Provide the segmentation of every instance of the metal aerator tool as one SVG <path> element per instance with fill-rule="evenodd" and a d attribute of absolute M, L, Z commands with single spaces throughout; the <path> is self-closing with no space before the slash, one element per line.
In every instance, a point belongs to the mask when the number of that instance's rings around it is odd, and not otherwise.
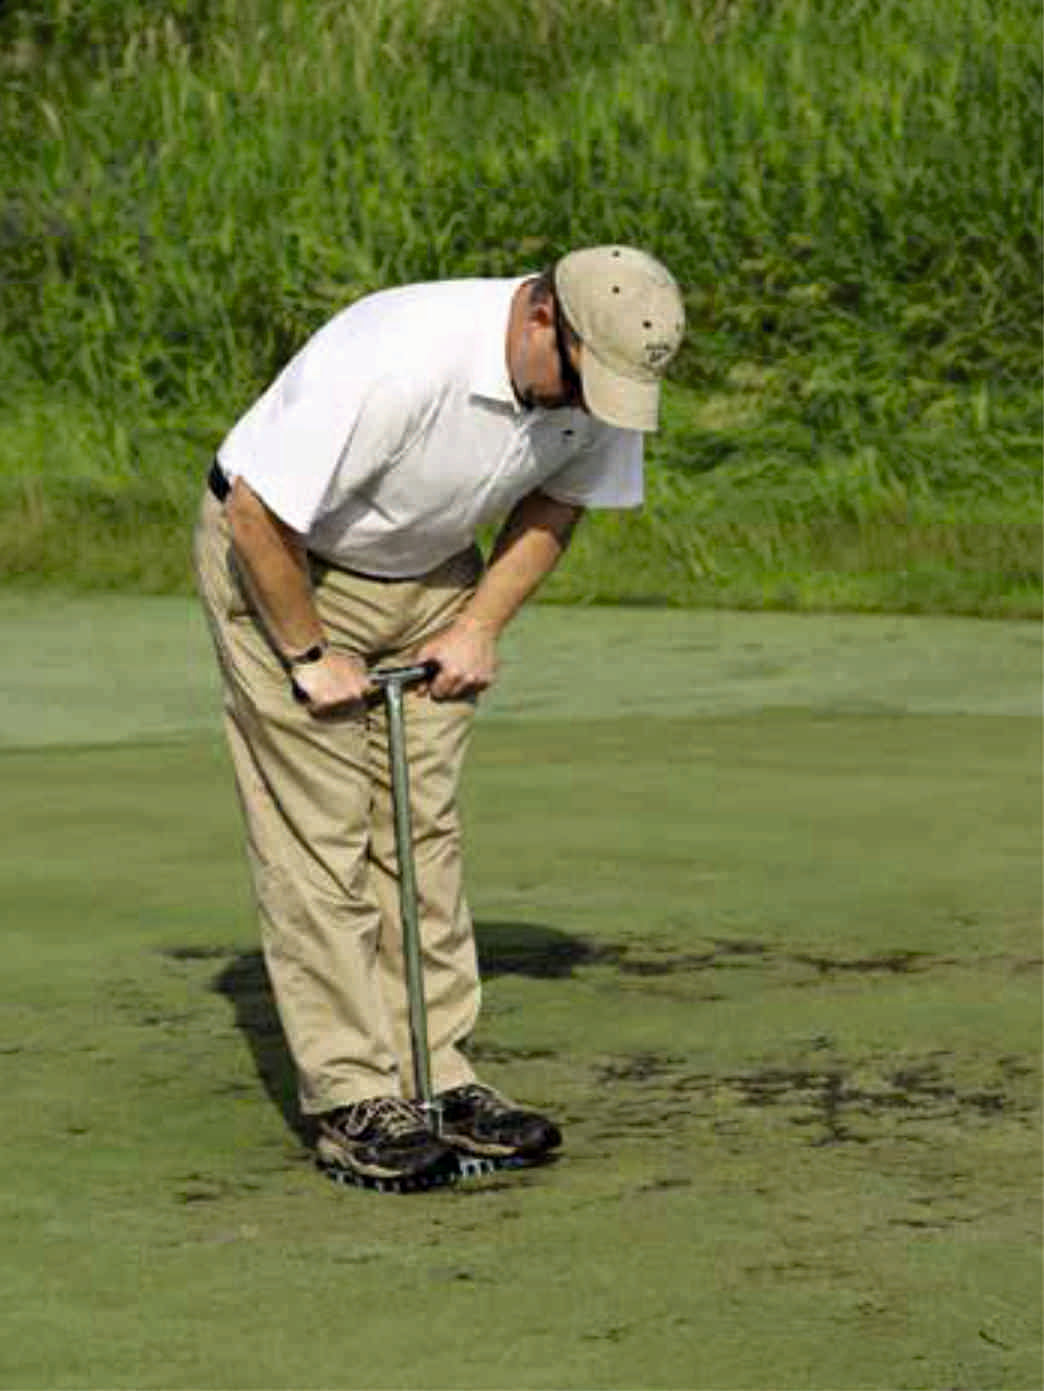
<path fill-rule="evenodd" d="M 403 703 L 403 692 L 406 687 L 430 680 L 438 671 L 437 663 L 428 663 L 371 672 L 371 682 L 383 691 L 388 721 L 388 735 L 398 872 L 400 912 L 408 998 L 409 1022 L 415 1094 L 430 1128 L 436 1136 L 441 1135 L 441 1110 L 432 1093 L 429 1042 L 419 927 L 417 889 L 412 837 L 412 824 Z"/>
<path fill-rule="evenodd" d="M 414 1093 L 431 1132 L 440 1137 L 442 1129 L 441 1107 L 433 1092 L 418 909 L 418 898 L 413 842 L 403 694 L 408 687 L 428 682 L 437 674 L 438 664 L 434 662 L 370 671 L 372 686 L 382 691 L 387 715 L 389 756 L 399 885 L 399 898 L 407 992 Z M 431 1178 L 395 1181 L 357 1177 L 344 1170 L 322 1166 L 331 1178 L 340 1183 L 388 1192 L 416 1192 L 444 1186 L 462 1179 L 475 1179 L 502 1169 L 527 1167 L 526 1162 L 513 1157 L 494 1158 L 459 1154 L 455 1169 Z"/>

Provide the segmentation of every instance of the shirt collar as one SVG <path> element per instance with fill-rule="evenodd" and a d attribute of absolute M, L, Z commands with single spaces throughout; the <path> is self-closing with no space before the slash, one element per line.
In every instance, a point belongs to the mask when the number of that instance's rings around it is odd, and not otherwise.
<path fill-rule="evenodd" d="M 469 377 L 470 394 L 502 404 L 510 405 L 516 412 L 522 410 L 515 394 L 508 369 L 506 351 L 508 327 L 512 303 L 516 289 L 531 277 L 524 276 L 496 282 L 496 294 L 492 296 L 489 310 L 476 326 L 473 357 Z"/>

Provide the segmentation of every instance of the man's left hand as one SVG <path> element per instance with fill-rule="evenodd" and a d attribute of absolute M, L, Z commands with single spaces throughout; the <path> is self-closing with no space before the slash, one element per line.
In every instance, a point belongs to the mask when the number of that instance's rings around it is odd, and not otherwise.
<path fill-rule="evenodd" d="M 496 635 L 491 626 L 463 614 L 456 622 L 425 644 L 415 656 L 418 663 L 433 660 L 438 663 L 439 671 L 429 684 L 429 693 L 436 700 L 460 698 L 477 694 L 489 687 L 495 679 L 497 670 Z"/>

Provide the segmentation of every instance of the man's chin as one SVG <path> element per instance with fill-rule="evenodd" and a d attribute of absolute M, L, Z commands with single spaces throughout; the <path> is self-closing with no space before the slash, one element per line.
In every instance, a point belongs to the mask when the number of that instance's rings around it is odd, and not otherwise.
<path fill-rule="evenodd" d="M 545 393 L 529 390 L 520 397 L 521 404 L 527 409 L 536 409 L 553 410 L 560 409 L 569 404 L 556 394 L 550 393 Z"/>

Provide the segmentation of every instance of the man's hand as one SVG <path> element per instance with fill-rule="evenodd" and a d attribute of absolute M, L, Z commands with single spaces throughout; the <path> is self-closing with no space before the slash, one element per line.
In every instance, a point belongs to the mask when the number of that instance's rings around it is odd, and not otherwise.
<path fill-rule="evenodd" d="M 429 693 L 435 700 L 459 698 L 476 694 L 488 688 L 495 678 L 497 669 L 496 634 L 491 624 L 463 615 L 449 627 L 427 642 L 416 654 L 417 663 L 435 660 L 440 669 L 429 685 Z"/>
<path fill-rule="evenodd" d="M 497 671 L 496 641 L 501 631 L 526 598 L 556 565 L 584 511 L 580 506 L 558 502 L 538 490 L 521 499 L 512 510 L 495 543 L 488 568 L 466 610 L 454 623 L 418 650 L 416 661 L 436 660 L 441 668 L 428 689 L 434 699 L 447 699 L 476 694 L 491 686 Z"/>
<path fill-rule="evenodd" d="M 318 661 L 306 663 L 292 668 L 292 679 L 296 690 L 300 691 L 309 712 L 318 717 L 350 712 L 361 705 L 373 689 L 365 664 L 359 658 L 329 648 Z"/>

